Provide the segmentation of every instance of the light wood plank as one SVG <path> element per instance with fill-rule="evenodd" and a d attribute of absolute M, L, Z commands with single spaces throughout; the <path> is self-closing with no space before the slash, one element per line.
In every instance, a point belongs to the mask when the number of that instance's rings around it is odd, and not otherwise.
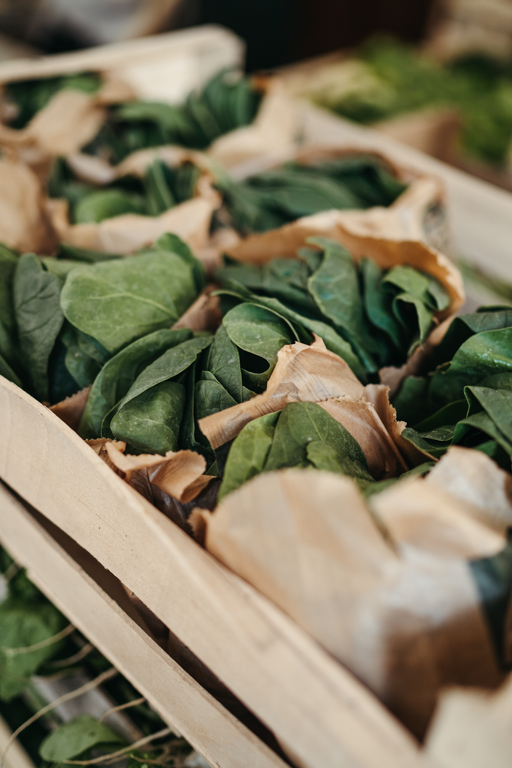
<path fill-rule="evenodd" d="M 35 768 L 34 764 L 20 743 L 16 740 L 9 749 L 6 756 L 4 764 L 5 768 Z M 12 735 L 12 731 L 2 717 L 0 717 L 0 755 L 2 755 Z"/>
<path fill-rule="evenodd" d="M 285 768 L 285 763 L 211 696 L 151 639 L 54 540 L 33 518 L 16 498 L 0 484 L 0 540 L 17 561 L 27 568 L 31 578 L 41 590 L 150 702 L 168 724 L 182 734 L 214 766 L 225 768 L 239 768 L 244 765 L 260 768 Z M 17 761 L 18 752 L 14 750 L 10 768 L 34 768 Z"/>
<path fill-rule="evenodd" d="M 115 475 L 87 445 L 51 412 L 12 384 L 0 378 L 0 476 L 27 501 L 77 541 L 139 597 L 272 731 L 299 765 L 326 768 L 414 768 L 427 763 L 412 737 L 369 691 L 273 605 L 223 566 Z"/>
<path fill-rule="evenodd" d="M 491 273 L 512 280 L 512 241 L 511 236 L 512 214 L 512 194 L 469 175 L 399 142 L 374 129 L 364 127 L 338 117 L 331 113 L 304 103 L 302 109 L 302 117 L 304 121 L 304 142 L 344 145 L 380 150 L 396 162 L 442 179 L 446 186 L 448 202 L 448 213 L 454 240 L 454 253 L 464 257 Z"/>

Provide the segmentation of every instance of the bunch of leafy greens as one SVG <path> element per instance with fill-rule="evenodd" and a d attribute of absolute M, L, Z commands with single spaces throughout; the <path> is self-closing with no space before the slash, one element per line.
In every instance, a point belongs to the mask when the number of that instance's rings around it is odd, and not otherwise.
<path fill-rule="evenodd" d="M 92 383 L 107 360 L 140 337 L 172 326 L 195 300 L 205 284 L 204 268 L 177 236 L 166 234 L 155 245 L 126 258 L 108 258 L 108 254 L 99 254 L 67 248 L 64 259 L 49 257 L 39 258 L 32 254 L 19 255 L 2 246 L 0 252 L 0 373 L 43 401 L 57 402 Z"/>
<path fill-rule="evenodd" d="M 376 206 L 388 207 L 406 190 L 406 185 L 397 179 L 383 160 L 371 155 L 358 154 L 310 164 L 290 162 L 279 168 L 262 172 L 240 182 L 234 181 L 226 175 L 219 175 L 216 185 L 223 195 L 226 208 L 233 226 L 242 234 L 261 232 L 280 227 L 299 218 L 332 209 L 365 209 Z"/>
<path fill-rule="evenodd" d="M 429 59 L 405 44 L 386 38 L 380 38 L 365 44 L 359 52 L 357 76 L 349 78 L 346 88 L 333 86 L 313 95 L 316 100 L 343 116 L 365 125 L 431 106 L 444 106 L 456 109 L 462 118 L 461 149 L 470 155 L 493 165 L 501 166 L 505 164 L 512 139 L 512 59 L 503 60 L 481 53 L 466 54 L 444 64 Z"/>
<path fill-rule="evenodd" d="M 262 416 L 248 423 L 233 442 L 227 458 L 223 480 L 219 492 L 219 501 L 227 495 L 261 472 L 269 472 L 289 467 L 320 469 L 352 477 L 362 489 L 375 482 L 369 472 L 365 456 L 357 442 L 348 431 L 318 404 L 309 402 L 288 404 L 282 411 Z"/>
<path fill-rule="evenodd" d="M 193 197 L 202 171 L 190 161 L 174 167 L 158 159 L 149 164 L 142 178 L 131 175 L 125 176 L 103 187 L 77 180 L 66 161 L 60 157 L 54 163 L 48 183 L 49 197 L 66 199 L 68 203 L 69 221 L 74 224 L 94 222 L 98 223 L 106 219 L 129 213 L 150 216 L 156 216 Z"/>
<path fill-rule="evenodd" d="M 281 347 L 295 340 L 288 325 L 272 313 L 258 306 L 244 303 L 228 311 L 215 335 L 194 334 L 188 329 L 160 330 L 141 338 L 125 347 L 106 363 L 94 381 L 79 430 L 83 438 L 114 437 L 127 443 L 130 452 L 158 453 L 186 448 L 203 453 L 211 465 L 216 459 L 206 439 L 197 428 L 197 420 L 242 402 L 263 390 L 277 360 L 277 354 Z"/>
<path fill-rule="evenodd" d="M 328 349 L 342 357 L 362 382 L 377 381 L 379 368 L 403 364 L 416 347 L 424 341 L 431 329 L 434 315 L 450 306 L 450 298 L 441 284 L 434 278 L 406 265 L 399 265 L 383 271 L 372 259 L 363 259 L 358 265 L 346 249 L 338 243 L 320 238 L 311 238 L 308 242 L 317 248 L 300 248 L 297 259 L 275 259 L 260 267 L 227 260 L 224 266 L 216 272 L 216 279 L 222 285 L 221 296 L 225 308 L 243 301 L 267 309 L 291 328 L 297 340 L 312 343 L 314 333 L 323 339 Z"/>
<path fill-rule="evenodd" d="M 81 679 L 90 680 L 111 669 L 109 662 L 78 633 L 58 610 L 29 580 L 24 571 L 19 569 L 4 549 L 0 549 L 0 581 L 5 587 L 5 596 L 0 602 L 0 713 L 13 732 L 42 708 L 52 701 L 51 682 L 56 675 L 70 677 L 79 674 Z M 22 744 L 35 764 L 62 764 L 69 760 L 87 760 L 97 756 L 98 751 L 107 755 L 125 747 L 131 768 L 146 761 L 158 760 L 161 766 L 177 766 L 193 750 L 183 739 L 168 735 L 163 742 L 145 745 L 142 750 L 132 749 L 124 737 L 89 712 L 87 700 L 81 698 L 83 712 L 67 722 L 62 722 L 58 711 L 53 710 L 49 718 L 40 718 L 20 734 Z M 101 687 L 106 696 L 105 703 L 112 701 L 123 707 L 142 737 L 163 730 L 164 724 L 155 712 L 140 698 L 138 693 L 124 677 L 117 673 L 104 680 Z M 49 681 L 43 689 L 38 683 L 46 677 Z M 53 699 L 58 696 L 56 687 Z"/>
<path fill-rule="evenodd" d="M 115 165 L 133 152 L 140 149 L 172 144 L 199 150 L 205 149 L 217 138 L 235 129 L 252 123 L 259 109 L 262 95 L 252 84 L 250 79 L 235 71 L 223 71 L 212 78 L 201 90 L 191 93 L 183 104 L 175 105 L 159 102 L 133 101 L 112 107 L 106 120 L 95 139 L 83 150 L 88 153 L 97 155 Z"/>
<path fill-rule="evenodd" d="M 437 348 L 431 362 L 431 371 L 425 377 L 409 377 L 405 379 L 394 403 L 399 418 L 407 421 L 408 426 L 402 435 L 430 456 L 437 458 L 444 454 L 452 444 L 475 448 L 488 454 L 503 467 L 510 470 L 512 451 L 512 309 L 503 307 L 483 308 L 475 313 L 458 317 L 453 320 L 444 339 Z"/>
<path fill-rule="evenodd" d="M 80 73 L 54 77 L 10 82 L 5 87 L 5 99 L 15 107 L 15 115 L 9 122 L 10 127 L 18 129 L 24 128 L 38 112 L 46 106 L 57 92 L 66 89 L 76 90 L 86 93 L 94 93 L 101 87 L 102 79 L 98 73 Z"/>

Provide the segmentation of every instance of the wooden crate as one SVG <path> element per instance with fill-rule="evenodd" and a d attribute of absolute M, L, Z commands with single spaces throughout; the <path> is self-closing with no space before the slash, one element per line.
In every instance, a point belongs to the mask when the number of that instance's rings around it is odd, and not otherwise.
<path fill-rule="evenodd" d="M 96 454 L 49 410 L 11 383 L 0 377 L 0 478 L 24 500 L 19 502 L 5 487 L 0 491 L 0 541 L 26 566 L 35 582 L 155 706 L 165 720 L 179 730 L 215 766 L 285 766 L 284 761 L 155 644 L 130 615 L 130 608 L 120 596 L 119 582 L 127 586 L 189 648 L 272 733 L 294 764 L 308 768 L 409 768 L 435 766 L 409 733 L 361 683 L 265 598 L 223 566 L 121 480 L 101 460 Z M 491 257 L 497 272 L 512 274 L 508 229 L 512 211 L 512 197 L 371 131 L 364 131 L 313 108 L 303 108 L 308 138 L 381 149 L 398 162 L 445 179 L 454 216 L 454 234 L 458 249 L 479 264 Z"/>
<path fill-rule="evenodd" d="M 300 766 L 408 768 L 423 765 L 423 757 L 412 737 L 358 681 L 268 601 L 223 566 L 121 480 L 102 461 L 76 434 L 43 406 L 6 380 L 0 380 L 0 417 L 3 427 L 0 449 L 0 478 L 134 592 L 275 736 L 284 749 Z M 167 660 L 174 673 L 160 674 L 161 663 L 152 669 L 128 640 L 128 618 L 121 619 L 112 602 L 101 611 L 85 600 L 85 575 L 71 577 L 75 564 L 61 549 L 43 554 L 41 530 L 5 492 L 1 499 L 0 538 L 15 557 L 30 568 L 37 583 L 136 686 L 154 702 L 164 718 L 174 724 L 215 766 L 241 765 L 225 754 L 236 726 L 225 712 L 218 720 L 225 720 L 219 735 L 194 706 L 205 694 L 196 688 L 187 694 L 191 682 Z M 278 765 L 282 762 L 260 744 L 258 754 L 248 731 L 238 730 L 253 758 L 245 765 Z M 145 658 L 164 659 L 154 646 Z M 21 529 L 16 530 L 14 508 L 18 510 Z M 191 703 L 186 711 L 181 701 L 188 696 Z M 30 545 L 30 530 L 39 531 Z M 209 710 L 216 709 L 210 698 Z"/>

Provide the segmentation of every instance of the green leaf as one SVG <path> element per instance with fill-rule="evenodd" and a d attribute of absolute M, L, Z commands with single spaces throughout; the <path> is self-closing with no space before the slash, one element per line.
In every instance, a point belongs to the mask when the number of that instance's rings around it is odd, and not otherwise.
<path fill-rule="evenodd" d="M 241 431 L 233 443 L 229 452 L 223 478 L 218 497 L 218 502 L 256 475 L 263 472 L 273 440 L 276 424 L 281 412 L 276 412 L 255 419 L 247 424 Z"/>
<path fill-rule="evenodd" d="M 130 399 L 122 405 L 112 419 L 110 427 L 115 438 L 126 442 L 130 452 L 134 453 L 164 454 L 168 451 L 176 451 L 179 447 L 179 437 L 185 403 L 185 389 L 183 385 L 174 381 L 163 381 Z"/>
<path fill-rule="evenodd" d="M 192 336 L 192 332 L 187 329 L 159 330 L 133 342 L 112 358 L 104 365 L 93 384 L 79 428 L 79 434 L 85 439 L 109 436 L 109 424 L 104 421 L 113 408 L 124 398 L 133 383 L 146 367 L 152 363 L 165 351 L 187 340 Z"/>
<path fill-rule="evenodd" d="M 144 201 L 140 196 L 128 193 L 118 189 L 100 189 L 89 193 L 82 197 L 76 204 L 74 208 L 73 220 L 75 224 L 88 223 L 99 223 L 103 220 L 129 213 L 144 215 L 146 211 Z"/>
<path fill-rule="evenodd" d="M 10 701 L 28 686 L 30 676 L 35 674 L 42 665 L 56 655 L 62 647 L 62 640 L 50 642 L 32 650 L 25 650 L 35 645 L 49 641 L 63 629 L 64 624 L 62 615 L 50 604 L 42 604 L 14 597 L 5 599 L 0 606 L 0 697 L 5 701 Z"/>
<path fill-rule="evenodd" d="M 83 755 L 93 748 L 121 746 L 126 744 L 126 740 L 114 731 L 110 727 L 87 714 L 83 714 L 76 717 L 71 721 L 62 725 L 44 739 L 40 746 L 39 751 L 41 759 L 49 763 L 61 763 Z"/>
<path fill-rule="evenodd" d="M 260 306 L 250 303 L 243 303 L 230 310 L 224 317 L 223 326 L 232 343 L 246 354 L 241 357 L 244 384 L 254 391 L 263 391 L 277 361 L 277 355 L 282 347 L 294 341 L 286 325 L 273 313 Z"/>
<path fill-rule="evenodd" d="M 230 338 L 224 324 L 225 320 L 215 334 L 214 338 L 209 350 L 207 361 L 205 365 L 205 370 L 210 372 L 215 378 L 225 389 L 236 403 L 242 402 L 242 375 L 240 367 L 240 358 L 236 344 Z"/>
<path fill-rule="evenodd" d="M 319 464 L 330 471 L 334 465 L 340 473 L 369 481 L 373 481 L 369 473 L 365 456 L 357 442 L 345 428 L 316 403 L 289 403 L 282 412 L 277 424 L 271 448 L 264 468 L 266 472 L 288 467 L 314 465 Z M 324 448 L 329 445 L 329 449 Z"/>
<path fill-rule="evenodd" d="M 195 396 L 196 403 L 195 414 L 195 419 L 198 420 L 236 405 L 240 401 L 236 401 L 229 393 L 224 386 L 215 379 L 212 374 L 207 371 L 202 374 L 203 378 L 196 383 Z"/>
<path fill-rule="evenodd" d="M 111 353 L 115 353 L 134 340 L 159 329 L 171 326 L 195 300 L 197 293 L 193 267 L 179 255 L 162 249 L 156 252 L 143 253 L 121 260 L 107 261 L 86 267 L 78 267 L 70 273 L 62 291 L 61 303 L 65 315 L 69 322 L 98 341 Z"/>
<path fill-rule="evenodd" d="M 31 378 L 32 385 L 38 398 L 43 401 L 49 400 L 49 389 L 48 366 L 50 355 L 62 326 L 64 318 L 60 304 L 61 282 L 56 276 L 45 271 L 42 265 L 34 254 L 26 254 L 19 259 L 14 276 L 14 307 L 17 324 L 20 351 Z"/>
<path fill-rule="evenodd" d="M 163 382 L 170 380 L 182 374 L 193 365 L 198 357 L 212 342 L 212 337 L 203 336 L 190 339 L 169 349 L 144 369 L 134 382 L 119 404 L 119 410 L 125 407 L 130 401 Z"/>

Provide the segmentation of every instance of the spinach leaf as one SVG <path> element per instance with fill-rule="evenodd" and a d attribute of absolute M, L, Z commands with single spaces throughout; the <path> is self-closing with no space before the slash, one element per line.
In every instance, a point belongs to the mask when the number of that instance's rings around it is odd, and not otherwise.
<path fill-rule="evenodd" d="M 115 732 L 106 724 L 97 720 L 89 714 L 83 714 L 60 726 L 43 740 L 39 748 L 39 752 L 41 759 L 49 763 L 62 763 L 74 758 L 87 756 L 92 748 L 119 747 L 126 743 L 125 739 Z"/>
<path fill-rule="evenodd" d="M 105 364 L 96 378 L 91 389 L 86 407 L 80 423 L 79 434 L 86 439 L 109 436 L 109 424 L 105 420 L 107 416 L 124 397 L 141 372 L 165 351 L 191 338 L 192 332 L 187 329 L 169 330 L 164 329 L 155 332 L 133 342 L 112 358 Z"/>
<path fill-rule="evenodd" d="M 261 232 L 282 226 L 299 218 L 328 210 L 363 209 L 374 206 L 390 206 L 405 190 L 407 186 L 394 177 L 383 161 L 372 156 L 357 155 L 309 164 L 290 162 L 277 169 L 261 172 L 239 183 L 226 176 L 220 176 L 217 180 L 217 186 L 223 195 L 225 206 L 235 228 L 244 235 L 254 232 Z"/>
<path fill-rule="evenodd" d="M 61 283 L 57 277 L 45 271 L 41 262 L 32 254 L 26 254 L 19 259 L 14 276 L 14 310 L 16 319 L 20 349 L 25 364 L 29 374 L 32 386 L 38 398 L 44 401 L 49 399 L 49 388 L 48 367 L 50 355 L 62 326 L 64 318 L 60 303 Z"/>
<path fill-rule="evenodd" d="M 228 337 L 238 349 L 242 368 L 242 378 L 244 385 L 256 392 L 263 391 L 277 361 L 277 355 L 280 349 L 287 344 L 293 343 L 294 339 L 287 325 L 278 318 L 275 314 L 256 304 L 245 303 L 239 305 L 228 312 L 223 319 L 223 327 Z M 239 399 L 241 403 L 241 394 L 237 392 Z"/>
<path fill-rule="evenodd" d="M 137 338 L 159 329 L 172 326 L 198 296 L 197 276 L 203 273 L 202 267 L 191 258 L 166 248 L 167 241 L 160 239 L 154 248 L 126 259 L 101 262 L 90 266 L 78 267 L 70 273 L 62 291 L 61 304 L 66 317 L 72 325 L 95 339 L 110 353 L 115 353 Z"/>
<path fill-rule="evenodd" d="M 52 604 L 35 601 L 25 600 L 13 595 L 0 603 L 0 664 L 2 673 L 0 677 L 0 698 L 5 701 L 10 701 L 27 687 L 30 678 L 41 666 L 58 652 L 63 644 L 57 640 L 44 645 L 64 628 L 64 621 L 62 616 Z M 39 644 L 43 644 L 29 651 L 23 650 Z"/>
<path fill-rule="evenodd" d="M 218 503 L 227 495 L 264 470 L 273 441 L 275 432 L 275 428 L 281 412 L 277 412 L 262 416 L 248 423 L 242 430 L 231 446 L 227 460 L 223 480 L 219 492 Z"/>
<path fill-rule="evenodd" d="M 183 385 L 175 381 L 162 381 L 125 402 L 111 420 L 111 430 L 116 439 L 125 441 L 132 452 L 153 454 L 157 453 L 164 454 L 168 451 L 176 451 L 179 447 L 179 437 L 185 403 L 185 389 Z"/>

